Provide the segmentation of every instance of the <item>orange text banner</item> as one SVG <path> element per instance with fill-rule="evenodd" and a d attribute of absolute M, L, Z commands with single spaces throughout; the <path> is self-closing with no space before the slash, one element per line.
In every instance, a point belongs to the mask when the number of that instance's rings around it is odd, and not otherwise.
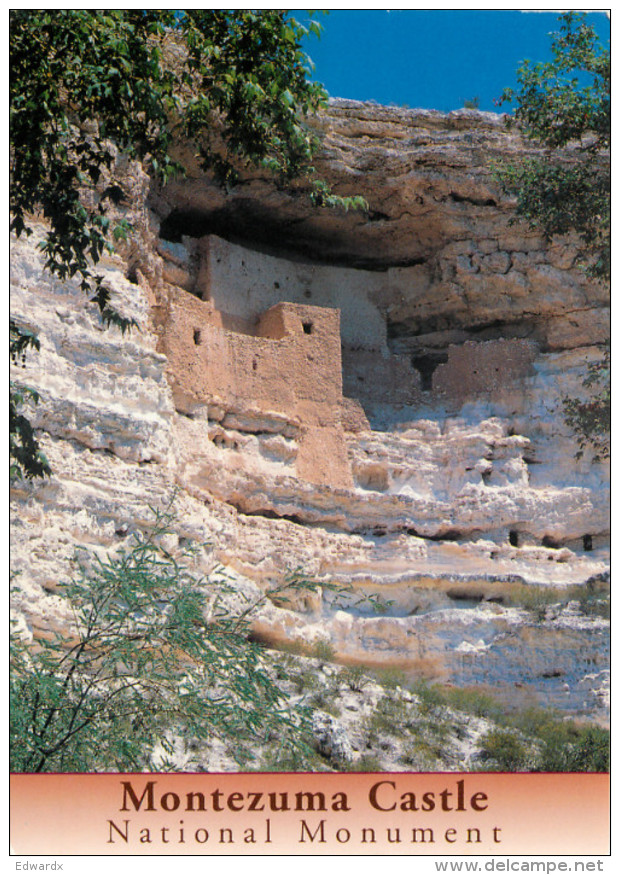
<path fill-rule="evenodd" d="M 521 854 L 602 855 L 609 853 L 609 775 L 464 774 L 274 774 L 11 775 L 11 853 L 29 855 L 148 854 L 255 855 L 385 854 L 403 855 L 490 854 L 494 856 Z"/>

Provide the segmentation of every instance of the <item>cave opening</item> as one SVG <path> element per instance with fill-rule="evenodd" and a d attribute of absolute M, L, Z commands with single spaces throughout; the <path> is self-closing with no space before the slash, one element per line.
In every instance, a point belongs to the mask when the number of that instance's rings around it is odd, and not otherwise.
<path fill-rule="evenodd" d="M 448 363 L 448 353 L 436 352 L 412 356 L 411 361 L 412 366 L 420 373 L 422 391 L 432 391 L 432 380 L 434 372 L 440 364 Z"/>
<path fill-rule="evenodd" d="M 213 222 L 203 213 L 198 210 L 173 210 L 162 221 L 160 227 L 160 237 L 171 243 L 181 243 L 183 237 L 200 238 L 213 232 Z"/>

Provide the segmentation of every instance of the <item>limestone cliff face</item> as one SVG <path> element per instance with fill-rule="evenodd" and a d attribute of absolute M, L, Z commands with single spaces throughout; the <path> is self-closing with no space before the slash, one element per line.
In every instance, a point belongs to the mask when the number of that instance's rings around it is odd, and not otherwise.
<path fill-rule="evenodd" d="M 598 357 L 607 332 L 608 300 L 576 267 L 574 240 L 549 245 L 520 225 L 510 225 L 514 207 L 493 182 L 492 163 L 529 149 L 498 115 L 464 110 L 446 115 L 335 100 L 319 123 L 325 139 L 319 167 L 339 193 L 364 193 L 371 206 L 368 217 L 312 209 L 299 190 L 283 190 L 255 176 L 227 195 L 200 173 L 156 191 L 140 167 L 126 164 L 135 237 L 125 250 L 101 264 L 119 307 L 140 324 L 129 337 L 99 325 L 95 309 L 71 282 L 62 285 L 45 273 L 35 239 L 15 241 L 12 251 L 12 311 L 40 331 L 41 351 L 18 376 L 38 389 L 43 403 L 32 412 L 54 472 L 49 481 L 17 485 L 12 492 L 16 614 L 33 630 L 62 626 L 66 605 L 54 592 L 71 570 L 76 545 L 113 550 L 177 489 L 178 538 L 204 542 L 203 571 L 222 563 L 240 591 L 251 592 L 299 567 L 315 578 L 352 587 L 348 601 L 332 604 L 329 595 L 287 609 L 270 604 L 256 621 L 256 633 L 268 642 L 329 640 L 343 659 L 398 664 L 431 678 L 490 685 L 513 697 L 520 690 L 575 713 L 603 714 L 606 706 L 607 622 L 579 611 L 575 602 L 535 614 L 519 606 L 553 587 L 590 591 L 605 584 L 608 561 L 607 467 L 587 456 L 575 459 L 576 445 L 562 418 L 562 396 L 579 394 L 587 363 Z M 380 616 L 357 604 L 360 593 L 379 595 L 388 607 Z"/>

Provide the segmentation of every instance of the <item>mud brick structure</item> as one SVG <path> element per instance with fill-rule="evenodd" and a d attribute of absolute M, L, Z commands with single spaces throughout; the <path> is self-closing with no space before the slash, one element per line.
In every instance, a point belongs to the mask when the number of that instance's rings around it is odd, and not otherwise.
<path fill-rule="evenodd" d="M 297 475 L 312 482 L 346 487 L 353 485 L 341 418 L 343 402 L 339 310 L 287 303 L 280 303 L 266 311 L 255 324 L 253 334 L 247 323 L 244 331 L 230 329 L 231 321 L 218 312 L 210 301 L 201 301 L 192 295 L 179 290 L 174 297 L 165 329 L 162 349 L 169 358 L 176 404 L 190 414 L 192 409 L 205 403 L 231 410 L 266 414 L 275 411 L 283 416 L 299 436 L 299 448 L 296 461 Z"/>

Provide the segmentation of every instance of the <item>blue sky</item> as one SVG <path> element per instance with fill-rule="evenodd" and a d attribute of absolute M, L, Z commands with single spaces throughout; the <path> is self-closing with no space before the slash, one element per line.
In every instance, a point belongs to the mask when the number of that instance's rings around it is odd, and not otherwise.
<path fill-rule="evenodd" d="M 437 10 L 333 10 L 317 17 L 324 29 L 320 41 L 313 37 L 306 42 L 306 50 L 315 64 L 314 78 L 324 84 L 331 96 L 447 111 L 462 107 L 465 100 L 479 99 L 480 110 L 509 111 L 508 106 L 500 109 L 492 103 L 505 87 L 516 85 L 515 70 L 525 57 L 537 62 L 550 59 L 550 32 L 560 29 L 557 14 L 513 11 Z M 587 19 L 606 43 L 609 38 L 609 21 L 603 12 L 587 14 Z"/>

